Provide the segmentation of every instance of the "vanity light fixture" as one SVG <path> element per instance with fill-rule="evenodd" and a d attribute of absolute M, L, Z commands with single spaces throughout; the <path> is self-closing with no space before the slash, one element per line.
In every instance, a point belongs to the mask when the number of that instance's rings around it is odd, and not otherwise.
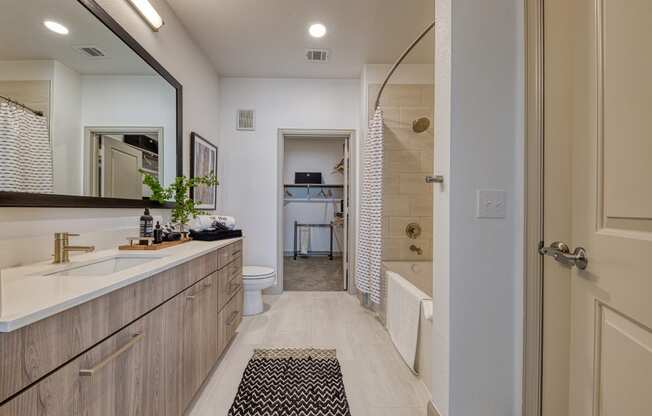
<path fill-rule="evenodd" d="M 61 24 L 57 22 L 49 20 L 47 20 L 43 22 L 44 26 L 51 31 L 61 35 L 67 35 L 69 32 L 68 28 Z"/>
<path fill-rule="evenodd" d="M 321 38 L 326 34 L 327 30 L 325 26 L 323 24 L 319 23 L 313 23 L 309 28 L 309 33 L 312 37 L 317 38 Z"/>
<path fill-rule="evenodd" d="M 157 31 L 163 26 L 164 22 L 162 18 L 154 8 L 148 0 L 128 0 L 129 2 L 136 10 L 147 23 L 153 31 Z"/>

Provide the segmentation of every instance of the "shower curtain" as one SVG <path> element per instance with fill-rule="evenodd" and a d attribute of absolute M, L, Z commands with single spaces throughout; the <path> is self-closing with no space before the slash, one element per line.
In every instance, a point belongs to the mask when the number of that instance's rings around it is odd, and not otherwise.
<path fill-rule="evenodd" d="M 52 158 L 46 117 L 36 115 L 27 110 L 6 102 L 0 102 L 0 191 L 28 192 L 37 193 L 53 193 L 53 179 Z"/>
<path fill-rule="evenodd" d="M 362 183 L 362 192 L 360 200 L 359 239 L 357 248 L 356 271 L 356 287 L 363 293 L 368 295 L 370 301 L 376 304 L 380 303 L 381 293 L 382 226 L 383 156 L 383 115 L 382 110 L 378 108 L 369 123 L 368 136 L 365 145 L 365 158 L 363 166 Z"/>

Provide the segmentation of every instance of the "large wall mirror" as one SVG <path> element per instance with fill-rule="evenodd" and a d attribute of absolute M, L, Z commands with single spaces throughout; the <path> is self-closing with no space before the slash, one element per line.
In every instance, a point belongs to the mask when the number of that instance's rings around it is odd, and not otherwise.
<path fill-rule="evenodd" d="M 3 0 L 0 6 L 0 184 L 0 206 L 103 207 L 124 207 L 157 206 L 148 200 L 149 191 L 142 183 L 142 172 L 151 173 L 167 186 L 182 172 L 181 85 L 93 0 Z"/>

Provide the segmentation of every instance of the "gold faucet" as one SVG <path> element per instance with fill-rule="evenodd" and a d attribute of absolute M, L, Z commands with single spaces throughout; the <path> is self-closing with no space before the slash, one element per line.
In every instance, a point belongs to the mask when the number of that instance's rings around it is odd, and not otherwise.
<path fill-rule="evenodd" d="M 73 234 L 63 232 L 65 233 L 54 233 L 54 253 L 53 255 L 54 259 L 53 263 L 57 264 L 66 263 L 70 262 L 69 254 L 71 251 L 90 252 L 95 250 L 95 246 L 69 246 L 69 237 L 74 236 L 79 236 L 79 234 Z"/>

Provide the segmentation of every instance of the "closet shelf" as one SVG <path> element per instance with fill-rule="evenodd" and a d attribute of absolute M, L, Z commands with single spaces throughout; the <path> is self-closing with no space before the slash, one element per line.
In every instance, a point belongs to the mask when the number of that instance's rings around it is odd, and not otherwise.
<path fill-rule="evenodd" d="M 316 184 L 285 184 L 284 187 L 287 188 L 328 188 L 343 189 L 345 185 L 338 185 Z"/>
<path fill-rule="evenodd" d="M 288 203 L 292 202 L 313 203 L 335 203 L 340 202 L 344 199 L 340 198 L 286 198 L 285 197 L 284 202 Z"/>

